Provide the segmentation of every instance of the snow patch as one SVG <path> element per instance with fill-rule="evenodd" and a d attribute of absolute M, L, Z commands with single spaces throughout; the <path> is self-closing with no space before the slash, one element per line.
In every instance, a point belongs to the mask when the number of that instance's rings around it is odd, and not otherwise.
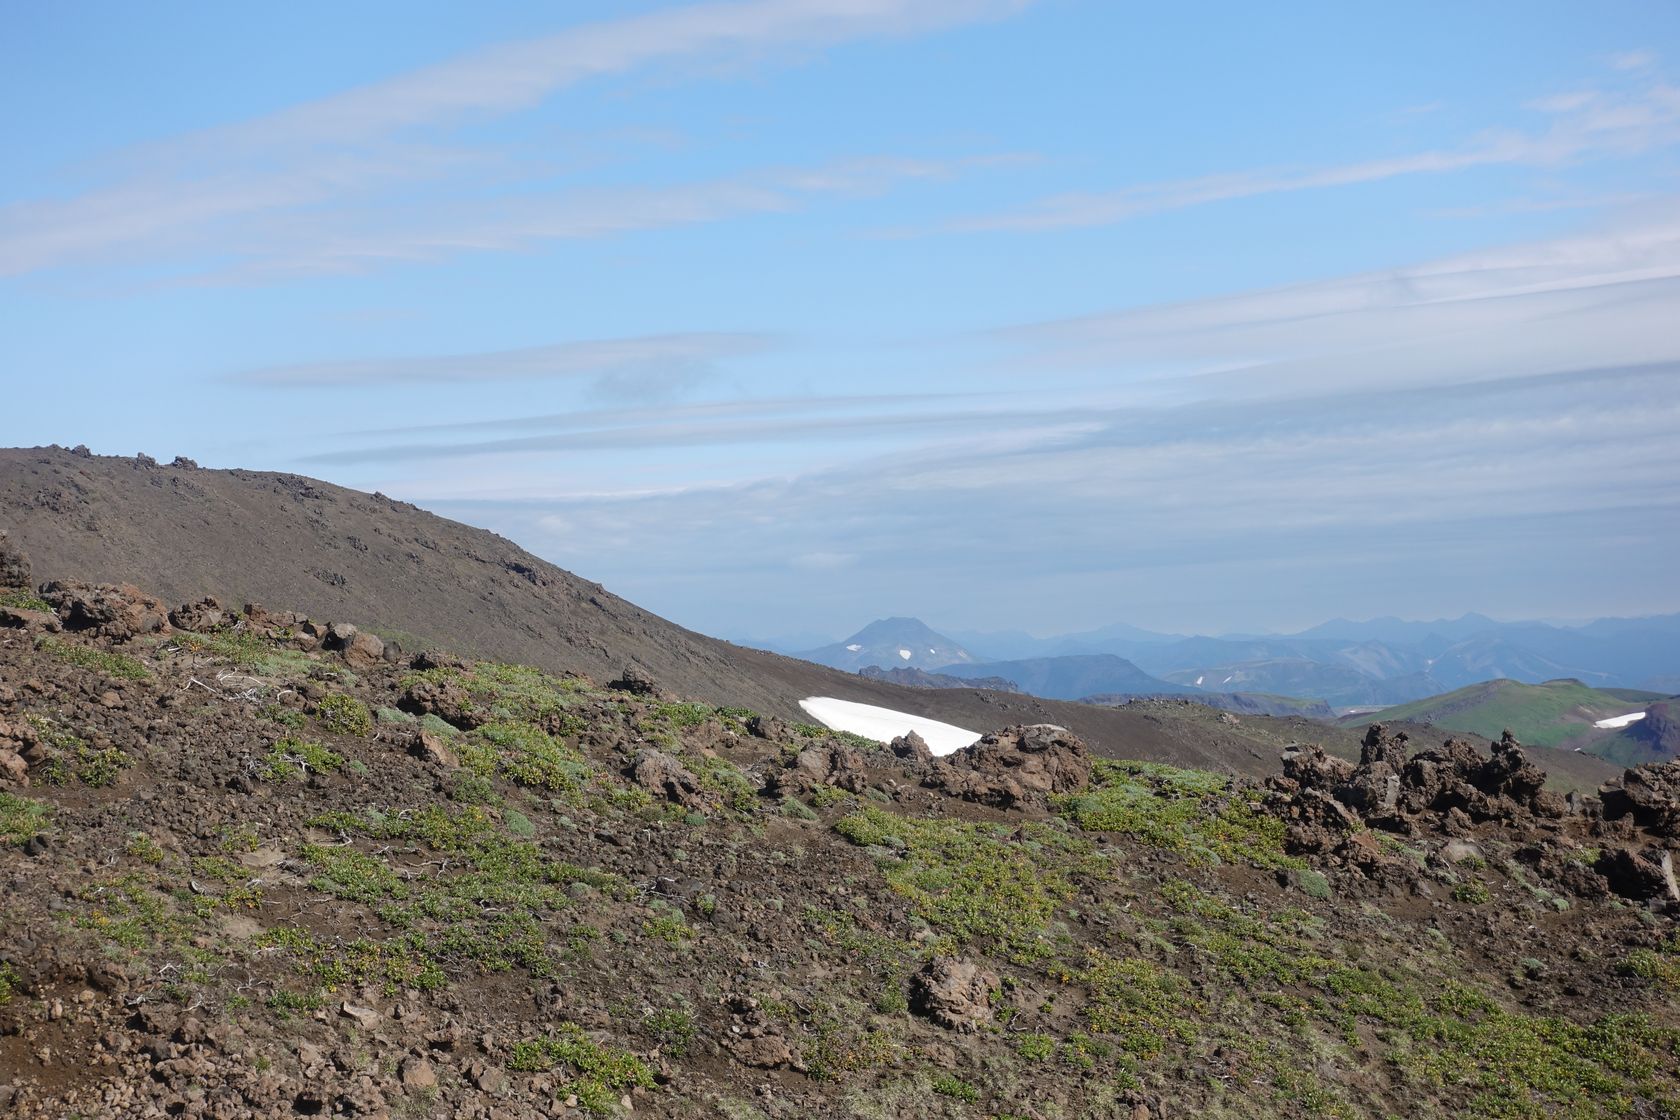
<path fill-rule="evenodd" d="M 1221 683 L 1223 684 L 1230 683 L 1234 679 L 1234 675 L 1227 676 Z"/>
<path fill-rule="evenodd" d="M 1604 729 L 1623 728 L 1645 717 L 1647 713 L 1643 711 L 1631 713 L 1594 722 L 1594 728 Z"/>
<path fill-rule="evenodd" d="M 1201 686 L 1205 679 L 1205 675 L 1199 675 L 1196 679 L 1194 683 L 1197 686 Z"/>
<path fill-rule="evenodd" d="M 854 643 L 846 646 L 846 649 L 851 652 L 859 652 L 863 648 L 861 644 Z"/>
<path fill-rule="evenodd" d="M 811 697 L 800 701 L 800 707 L 816 721 L 834 730 L 850 732 L 884 743 L 913 730 L 925 740 L 934 755 L 946 755 L 972 744 L 981 737 L 978 733 L 938 721 L 882 707 L 824 697 Z"/>
<path fill-rule="evenodd" d="M 908 660 L 912 658 L 912 652 L 907 649 L 899 649 L 898 653 L 901 659 Z"/>

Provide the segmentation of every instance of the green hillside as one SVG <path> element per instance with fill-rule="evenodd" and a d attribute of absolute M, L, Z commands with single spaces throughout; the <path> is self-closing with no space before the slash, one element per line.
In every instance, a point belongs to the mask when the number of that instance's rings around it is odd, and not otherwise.
<path fill-rule="evenodd" d="M 1593 722 L 1637 709 L 1641 704 L 1588 686 L 1575 679 L 1561 679 L 1533 685 L 1507 680 L 1486 681 L 1450 692 L 1352 718 L 1352 722 L 1413 722 L 1488 738 L 1497 738 L 1508 728 L 1524 743 L 1556 747 L 1594 731 Z"/>

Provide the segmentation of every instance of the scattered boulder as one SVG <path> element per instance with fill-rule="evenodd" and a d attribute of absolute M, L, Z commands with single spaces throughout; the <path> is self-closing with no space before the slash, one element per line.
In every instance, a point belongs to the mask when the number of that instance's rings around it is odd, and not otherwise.
<path fill-rule="evenodd" d="M 399 1082 L 407 1093 L 429 1093 L 436 1090 L 438 1083 L 437 1073 L 431 1063 L 423 1058 L 410 1057 L 403 1060 L 399 1068 Z"/>
<path fill-rule="evenodd" d="M 0 531 L 0 590 L 29 590 L 31 586 L 31 567 L 26 554 L 12 542 L 8 534 Z"/>
<path fill-rule="evenodd" d="M 1599 792 L 1604 819 L 1612 821 L 1627 820 L 1662 837 L 1680 839 L 1680 762 L 1644 765 L 1625 770 L 1619 782 L 1606 783 Z"/>
<path fill-rule="evenodd" d="M 481 725 L 483 720 L 466 689 L 459 682 L 447 679 L 418 681 L 408 688 L 399 702 L 400 709 L 419 715 L 434 715 L 455 727 L 468 731 Z"/>
<path fill-rule="evenodd" d="M 1676 881 L 1671 852 L 1650 847 L 1639 851 L 1628 847 L 1607 848 L 1594 866 L 1617 895 L 1637 901 L 1680 901 L 1680 885 Z"/>
<path fill-rule="evenodd" d="M 857 749 L 837 741 L 824 741 L 801 750 L 787 768 L 773 773 L 769 783 L 770 793 L 801 795 L 819 786 L 830 785 L 855 793 L 861 793 L 870 786 L 866 760 Z"/>
<path fill-rule="evenodd" d="M 324 648 L 339 652 L 351 667 L 364 669 L 377 664 L 385 659 L 385 642 L 376 635 L 345 622 L 335 622 L 328 625 L 322 643 Z"/>
<path fill-rule="evenodd" d="M 934 762 L 932 771 L 923 783 L 969 800 L 1002 808 L 1045 803 L 1050 795 L 1074 793 L 1089 786 L 1092 769 L 1092 758 L 1083 741 L 1065 729 L 1053 724 L 1014 726 L 985 736 L 978 742 Z"/>
<path fill-rule="evenodd" d="M 662 695 L 662 690 L 652 676 L 636 666 L 627 666 L 618 678 L 608 682 L 608 689 L 625 692 L 636 696 L 656 698 Z"/>
<path fill-rule="evenodd" d="M 786 722 L 775 717 L 755 714 L 747 720 L 746 726 L 749 733 L 755 737 L 775 742 L 784 742 L 791 738 L 792 731 Z"/>
<path fill-rule="evenodd" d="M 31 634 L 60 632 L 63 628 L 58 616 L 52 612 L 12 607 L 0 607 L 0 628 L 21 630 Z"/>
<path fill-rule="evenodd" d="M 443 737 L 425 729 L 416 731 L 409 745 L 409 754 L 424 761 L 448 768 L 453 768 L 459 764 L 456 756 Z"/>
<path fill-rule="evenodd" d="M 214 597 L 206 597 L 195 603 L 182 605 L 169 612 L 169 623 L 177 629 L 197 633 L 210 633 L 226 629 L 236 621 L 235 617 L 223 609 Z"/>
<path fill-rule="evenodd" d="M 675 757 L 658 750 L 647 748 L 637 752 L 627 768 L 629 776 L 641 787 L 658 796 L 691 809 L 703 808 L 709 801 L 697 776 Z"/>
<path fill-rule="evenodd" d="M 1271 780 L 1275 809 L 1294 824 L 1343 830 L 1363 825 L 1409 835 L 1431 820 L 1438 830 L 1454 835 L 1470 823 L 1495 820 L 1516 824 L 1536 817 L 1561 818 L 1568 813 L 1568 803 L 1543 788 L 1547 775 L 1530 762 L 1509 730 L 1486 758 L 1468 741 L 1451 739 L 1408 756 L 1409 741 L 1404 732 L 1391 734 L 1379 723 L 1367 728 L 1358 765 L 1328 755 L 1317 745 L 1292 746 L 1283 756 L 1283 777 Z M 1322 850 L 1326 838 L 1301 835 L 1307 850 Z"/>
<path fill-rule="evenodd" d="M 973 1033 L 992 1020 L 991 993 L 1001 985 L 998 976 L 970 961 L 935 955 L 911 980 L 911 1008 L 941 1026 L 962 1033 Z"/>
<path fill-rule="evenodd" d="M 141 635 L 161 632 L 169 629 L 168 611 L 158 599 L 145 594 L 132 585 L 93 585 L 77 581 L 55 581 L 42 586 L 41 597 L 53 606 L 65 628 L 74 631 L 90 631 L 97 636 L 117 641 L 126 641 Z"/>
<path fill-rule="evenodd" d="M 906 734 L 893 739 L 889 745 L 889 749 L 894 755 L 903 760 L 914 769 L 925 769 L 933 763 L 934 757 L 928 744 L 917 732 L 911 731 Z"/>

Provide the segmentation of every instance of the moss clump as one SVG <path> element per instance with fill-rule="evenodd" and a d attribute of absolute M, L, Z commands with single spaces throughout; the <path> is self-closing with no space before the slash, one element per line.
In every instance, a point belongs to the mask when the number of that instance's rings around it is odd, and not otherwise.
<path fill-rule="evenodd" d="M 1590 1023 L 1506 1011 L 1482 994 L 1460 984 L 1408 985 L 1365 970 L 1341 969 L 1325 983 L 1344 1011 L 1380 1023 L 1390 1063 L 1416 1087 L 1457 1086 L 1470 1093 L 1467 1106 L 1459 1115 L 1482 1118 L 1561 1116 L 1579 1118 L 1635 1114 L 1630 1096 L 1655 1104 L 1653 1115 L 1672 1115 L 1680 1105 L 1670 1080 L 1680 1039 L 1680 1030 L 1658 1027 L 1644 1014 L 1615 1014 Z"/>
<path fill-rule="evenodd" d="M 43 743 L 51 750 L 51 754 L 41 769 L 42 779 L 51 785 L 61 786 L 77 782 L 93 789 L 114 785 L 133 760 L 116 746 L 95 747 L 47 718 L 33 715 L 27 718 Z"/>
<path fill-rule="evenodd" d="M 894 847 L 900 855 L 883 865 L 887 882 L 895 892 L 909 899 L 921 917 L 959 944 L 974 943 L 999 949 L 1015 959 L 1032 959 L 1046 955 L 1051 947 L 1045 929 L 1059 906 L 1075 895 L 1074 877 L 1093 870 L 1091 846 L 1048 826 L 1029 824 L 1015 830 L 955 820 L 922 820 L 895 816 L 871 805 L 836 822 L 836 831 L 858 845 Z"/>
<path fill-rule="evenodd" d="M 0 842 L 10 845 L 22 845 L 45 829 L 49 813 L 48 807 L 44 802 L 0 791 Z"/>
<path fill-rule="evenodd" d="M 172 638 L 175 644 L 193 653 L 223 661 L 255 674 L 272 677 L 300 677 L 307 674 L 313 663 L 307 654 L 297 650 L 286 648 L 246 629 L 236 629 L 206 634 L 179 631 Z"/>
<path fill-rule="evenodd" d="M 21 986 L 21 977 L 9 963 L 0 963 L 0 1007 L 8 1004 Z"/>
<path fill-rule="evenodd" d="M 1058 809 L 1085 830 L 1124 833 L 1154 847 L 1185 853 L 1193 863 L 1242 862 L 1266 868 L 1300 868 L 1306 865 L 1283 854 L 1284 823 L 1264 813 L 1245 789 L 1236 787 L 1227 779 L 1211 773 L 1146 762 L 1098 760 L 1089 790 L 1060 800 Z"/>
<path fill-rule="evenodd" d="M 13 589 L 0 591 L 0 608 L 53 612 L 52 605 L 31 592 Z"/>
<path fill-rule="evenodd" d="M 980 1091 L 974 1086 L 953 1075 L 939 1075 L 932 1080 L 932 1089 L 937 1094 L 970 1103 L 976 1103 L 980 1097 Z"/>
<path fill-rule="evenodd" d="M 504 834 L 489 811 L 475 806 L 452 813 L 430 806 L 407 815 L 330 813 L 314 818 L 310 823 L 346 837 L 416 845 L 448 858 L 429 861 L 443 869 L 410 881 L 391 867 L 385 856 L 392 846 L 385 842 L 375 854 L 347 846 L 306 849 L 306 856 L 321 872 L 314 887 L 367 905 L 395 933 L 374 944 L 383 946 L 418 938 L 420 960 L 440 970 L 471 964 L 493 973 L 520 967 L 539 977 L 553 976 L 556 966 L 544 920 L 571 905 L 567 887 L 576 881 L 603 888 L 623 889 L 615 876 L 546 859 L 535 843 Z"/>
<path fill-rule="evenodd" d="M 1114 958 L 1096 949 L 1088 949 L 1086 969 L 1078 977 L 1089 987 L 1089 1001 L 1083 1013 L 1093 1031 L 1114 1037 L 1117 1047 L 1143 1060 L 1157 1057 L 1169 1041 L 1187 1043 L 1195 1039 L 1195 1031 L 1185 1016 L 1190 1006 L 1183 993 L 1184 982 L 1175 974 L 1140 958 Z"/>
<path fill-rule="evenodd" d="M 527 722 L 504 721 L 490 724 L 480 729 L 457 749 L 464 766 L 486 778 L 499 774 L 520 785 L 555 792 L 581 791 L 594 774 L 582 754 L 564 741 Z"/>
<path fill-rule="evenodd" d="M 310 772 L 333 773 L 344 767 L 344 759 L 318 742 L 302 740 L 294 737 L 285 737 L 276 741 L 268 752 L 263 773 L 270 780 L 279 781 L 302 776 Z"/>
<path fill-rule="evenodd" d="M 145 833 L 136 832 L 131 834 L 125 848 L 125 854 L 146 864 L 160 865 L 166 857 L 165 851 L 155 840 Z"/>
<path fill-rule="evenodd" d="M 1680 933 L 1672 934 L 1658 949 L 1637 949 L 1630 953 L 1617 965 L 1616 970 L 1620 975 L 1652 981 L 1668 989 L 1680 991 Z"/>
<path fill-rule="evenodd" d="M 36 640 L 36 648 L 58 657 L 72 665 L 101 673 L 110 677 L 127 680 L 142 680 L 150 677 L 150 672 L 140 660 L 129 655 L 77 645 L 53 638 L 44 636 Z"/>
<path fill-rule="evenodd" d="M 1474 880 L 1458 883 L 1452 890 L 1452 896 L 1454 900 L 1469 905 L 1481 905 L 1487 903 L 1491 897 L 1489 889 L 1485 884 Z"/>
<path fill-rule="evenodd" d="M 508 1069 L 520 1072 L 545 1072 L 564 1070 L 574 1077 L 561 1092 L 577 1095 L 579 1105 L 591 1113 L 602 1114 L 612 1111 L 625 1090 L 636 1087 L 651 1087 L 654 1082 L 653 1071 L 648 1065 L 626 1050 L 599 1044 L 575 1024 L 561 1024 L 547 1036 L 514 1043 L 506 1063 Z"/>
<path fill-rule="evenodd" d="M 317 705 L 315 714 L 322 726 L 331 733 L 349 736 L 362 737 L 372 733 L 373 717 L 366 705 L 354 697 L 341 693 L 333 693 L 322 699 Z"/>

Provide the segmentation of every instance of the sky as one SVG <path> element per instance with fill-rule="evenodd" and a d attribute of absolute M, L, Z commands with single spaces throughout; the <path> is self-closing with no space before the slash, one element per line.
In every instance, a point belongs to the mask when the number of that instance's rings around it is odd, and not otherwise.
<path fill-rule="evenodd" d="M 1680 6 L 1668 1 L 1121 5 L 1105 0 L 726 0 L 716 3 L 367 3 L 0 5 L 0 377 L 0 445 L 88 444 L 95 452 L 294 472 L 392 495 L 496 532 L 679 623 L 725 637 L 850 633 L 874 617 L 912 614 L 949 629 L 1066 632 L 1119 622 L 1175 632 L 1290 631 L 1336 616 L 1583 618 L 1680 611 Z"/>

